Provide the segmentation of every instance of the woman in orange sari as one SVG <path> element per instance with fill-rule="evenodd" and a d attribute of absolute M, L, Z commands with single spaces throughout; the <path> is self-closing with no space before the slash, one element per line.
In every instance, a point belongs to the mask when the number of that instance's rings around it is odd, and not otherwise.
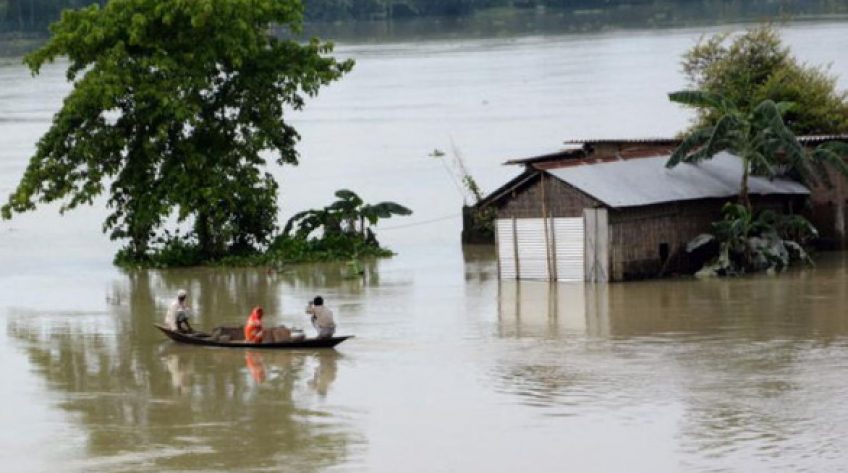
<path fill-rule="evenodd" d="M 245 341 L 255 343 L 261 343 L 263 338 L 262 320 L 263 314 L 263 309 L 260 307 L 255 307 L 249 317 L 244 329 Z"/>

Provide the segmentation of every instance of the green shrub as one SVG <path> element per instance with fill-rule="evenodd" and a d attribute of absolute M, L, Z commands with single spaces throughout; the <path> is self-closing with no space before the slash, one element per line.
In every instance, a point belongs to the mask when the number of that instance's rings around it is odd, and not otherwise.
<path fill-rule="evenodd" d="M 780 271 L 786 269 L 794 260 L 809 264 L 813 263 L 803 246 L 819 234 L 811 223 L 799 215 L 783 215 L 770 210 L 761 211 L 757 214 L 743 205 L 728 203 L 722 208 L 722 219 L 712 224 L 712 233 L 704 233 L 693 239 L 687 246 L 687 252 L 692 252 L 713 243 L 719 243 L 716 247 L 717 254 L 696 275 L 701 276 L 731 276 L 753 271 Z"/>

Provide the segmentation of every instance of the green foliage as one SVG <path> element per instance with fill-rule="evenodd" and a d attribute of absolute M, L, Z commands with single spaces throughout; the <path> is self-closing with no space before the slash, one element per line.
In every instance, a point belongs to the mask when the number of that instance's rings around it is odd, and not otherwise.
<path fill-rule="evenodd" d="M 485 197 L 482 191 L 474 178 L 470 174 L 466 174 L 462 179 L 462 183 L 467 190 L 473 197 L 476 203 L 481 201 Z"/>
<path fill-rule="evenodd" d="M 327 207 L 300 212 L 292 217 L 285 226 L 282 235 L 289 238 L 305 240 L 316 231 L 320 230 L 323 238 L 338 235 L 354 236 L 364 240 L 370 240 L 376 243 L 376 238 L 370 227 L 376 225 L 379 220 L 389 218 L 395 215 L 405 216 L 413 214 L 411 210 L 399 204 L 392 202 L 383 202 L 376 204 L 366 204 L 356 193 L 343 189 L 335 192 L 337 200 Z"/>
<path fill-rule="evenodd" d="M 288 221 L 282 233 L 275 238 L 267 252 L 268 259 L 276 263 L 286 263 L 310 261 L 332 261 L 350 259 L 356 262 L 359 257 L 373 257 L 390 256 L 392 252 L 381 247 L 371 227 L 377 224 L 379 220 L 389 218 L 396 215 L 404 216 L 412 214 L 410 209 L 393 202 L 383 202 L 376 204 L 366 204 L 356 193 L 342 188 L 335 193 L 337 200 L 325 208 L 309 210 L 297 213 Z"/>
<path fill-rule="evenodd" d="M 152 248 L 151 242 L 162 235 L 167 217 L 193 223 L 193 235 L 203 260 L 218 260 L 229 254 L 250 252 L 269 242 L 276 225 L 277 183 L 265 169 L 269 154 L 278 165 L 297 163 L 297 132 L 284 119 L 285 109 L 301 110 L 306 99 L 353 68 L 352 61 L 339 62 L 328 56 L 333 45 L 313 40 L 306 44 L 274 38 L 269 32 L 272 24 L 296 32 L 300 28 L 303 12 L 298 0 L 110 0 L 103 9 L 95 5 L 79 10 L 64 12 L 60 21 L 51 26 L 52 36 L 48 43 L 24 59 L 35 75 L 44 64 L 64 55 L 68 60 L 67 78 L 75 84 L 46 134 L 42 137 L 18 187 L 2 208 L 3 217 L 34 209 L 37 203 L 62 201 L 62 212 L 93 201 L 108 185 L 110 214 L 103 225 L 111 238 L 129 240 L 120 258 L 141 262 L 166 250 Z M 164 253 L 184 255 L 178 244 Z"/>
<path fill-rule="evenodd" d="M 751 271 L 772 270 L 782 270 L 788 267 L 792 261 L 799 261 L 812 265 L 812 261 L 804 249 L 804 245 L 819 234 L 810 222 L 798 215 L 782 215 L 770 210 L 763 211 L 756 215 L 752 210 L 741 205 L 728 203 L 722 208 L 722 219 L 712 224 L 712 233 L 700 234 L 687 245 L 687 252 L 692 252 L 717 241 L 716 256 L 698 272 L 698 276 L 728 276 L 744 274 Z"/>
<path fill-rule="evenodd" d="M 279 265 L 307 262 L 321 262 L 350 260 L 354 258 L 383 257 L 391 256 L 393 253 L 389 250 L 381 247 L 373 241 L 369 241 L 356 235 L 342 234 L 336 234 L 315 238 L 301 239 L 284 235 L 280 235 L 273 241 L 265 255 L 264 260 L 267 264 Z"/>
<path fill-rule="evenodd" d="M 182 267 L 201 265 L 206 262 L 197 242 L 187 238 L 182 238 L 178 235 L 170 236 L 161 239 L 160 244 L 153 244 L 146 254 L 140 256 L 135 254 L 129 248 L 124 248 L 118 251 L 113 261 L 115 265 L 122 267 L 150 267 L 159 268 Z"/>
<path fill-rule="evenodd" d="M 467 230 L 470 234 L 475 235 L 475 241 L 480 240 L 494 242 L 495 236 L 495 222 L 497 215 L 497 211 L 494 207 L 488 206 L 480 207 L 474 206 L 470 208 L 472 212 L 470 222 L 471 228 Z"/>
<path fill-rule="evenodd" d="M 140 257 L 125 248 L 119 251 L 113 260 L 115 265 L 127 268 L 169 268 L 207 265 L 234 266 L 266 266 L 281 267 L 291 264 L 319 262 L 349 261 L 351 275 L 356 270 L 359 258 L 389 257 L 393 252 L 378 245 L 375 240 L 367 240 L 357 235 L 339 234 L 318 238 L 300 239 L 278 234 L 264 251 L 252 250 L 231 253 L 218 259 L 211 260 L 204 254 L 196 240 L 189 236 L 170 235 L 157 241 L 146 254 Z"/>
<path fill-rule="evenodd" d="M 693 88 L 724 97 L 744 112 L 751 112 L 759 104 L 767 100 L 777 103 L 790 102 L 796 105 L 784 115 L 786 125 L 796 134 L 836 134 L 848 132 L 848 93 L 836 89 L 837 80 L 826 68 L 807 65 L 799 62 L 784 45 L 777 30 L 772 25 L 764 25 L 748 29 L 744 34 L 733 36 L 724 32 L 702 40 L 685 54 L 682 63 L 684 72 Z M 715 125 L 721 116 L 717 108 L 698 108 L 697 120 L 693 128 Z"/>
<path fill-rule="evenodd" d="M 739 195 L 740 201 L 747 209 L 751 209 L 748 193 L 748 178 L 751 173 L 771 177 L 775 175 L 776 153 L 779 151 L 803 155 L 803 149 L 793 134 L 787 130 L 781 119 L 780 106 L 771 101 L 764 101 L 750 112 L 740 109 L 733 101 L 715 93 L 700 91 L 681 91 L 669 94 L 670 100 L 706 111 L 716 117 L 715 123 L 703 125 L 691 131 L 671 155 L 666 167 L 672 168 L 682 162 L 694 163 L 711 158 L 720 152 L 727 151 L 742 159 L 744 170 Z"/>
<path fill-rule="evenodd" d="M 788 103 L 776 103 L 767 99 L 753 106 L 749 112 L 743 109 L 730 99 L 714 93 L 702 91 L 682 91 L 669 94 L 670 100 L 686 105 L 696 107 L 715 117 L 715 123 L 709 123 L 692 129 L 671 155 L 666 167 L 672 168 L 682 162 L 694 163 L 711 158 L 724 150 L 739 157 L 743 163 L 744 170 L 740 188 L 739 201 L 750 211 L 751 206 L 748 194 L 748 180 L 750 175 L 771 177 L 786 175 L 800 180 L 805 183 L 827 182 L 827 169 L 825 165 L 829 164 L 848 176 L 848 168 L 842 158 L 848 155 L 848 145 L 836 142 L 824 143 L 811 153 L 803 147 L 789 128 L 783 122 L 782 115 L 796 105 Z"/>

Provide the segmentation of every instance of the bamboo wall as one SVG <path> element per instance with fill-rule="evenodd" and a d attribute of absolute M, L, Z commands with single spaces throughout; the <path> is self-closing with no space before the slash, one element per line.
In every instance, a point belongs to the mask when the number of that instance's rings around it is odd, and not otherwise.
<path fill-rule="evenodd" d="M 549 217 L 582 217 L 584 208 L 600 207 L 602 204 L 569 185 L 557 179 L 546 176 L 545 181 L 545 204 Z M 513 192 L 512 196 L 503 200 L 498 209 L 498 218 L 540 218 L 544 216 L 541 179 L 537 178 L 523 187 Z"/>

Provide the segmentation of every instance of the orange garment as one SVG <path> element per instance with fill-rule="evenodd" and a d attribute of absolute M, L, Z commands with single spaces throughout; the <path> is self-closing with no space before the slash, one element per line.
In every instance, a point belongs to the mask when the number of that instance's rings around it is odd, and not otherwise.
<path fill-rule="evenodd" d="M 261 343 L 263 338 L 262 322 L 263 310 L 260 306 L 253 309 L 253 310 L 244 329 L 245 340 L 248 342 L 257 343 Z"/>

